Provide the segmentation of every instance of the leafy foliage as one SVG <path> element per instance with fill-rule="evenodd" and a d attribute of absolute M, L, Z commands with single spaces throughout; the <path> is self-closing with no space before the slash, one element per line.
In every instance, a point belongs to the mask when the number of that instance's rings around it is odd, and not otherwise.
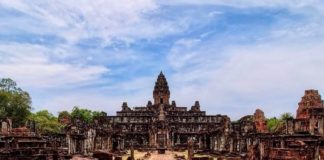
<path fill-rule="evenodd" d="M 267 119 L 267 127 L 269 131 L 273 133 L 273 132 L 277 132 L 280 131 L 281 128 L 285 125 L 285 121 L 291 119 L 293 119 L 293 117 L 291 113 L 285 113 L 281 114 L 281 115 L 279 119 L 278 119 L 275 117 L 274 117 Z"/>
<path fill-rule="evenodd" d="M 79 119 L 87 123 L 89 123 L 93 121 L 95 117 L 96 118 L 97 117 L 106 115 L 106 113 L 104 112 L 93 111 L 75 106 L 72 111 L 71 114 L 71 116 L 72 120 Z"/>
<path fill-rule="evenodd" d="M 92 115 L 93 117 L 92 118 L 93 120 L 99 117 L 103 116 L 107 116 L 107 114 L 106 113 L 101 111 L 102 112 L 96 111 L 92 111 Z"/>
<path fill-rule="evenodd" d="M 73 120 L 78 119 L 82 120 L 88 123 L 90 123 L 92 120 L 92 111 L 87 109 L 76 107 L 78 106 L 75 106 L 72 111 L 71 114 L 71 116 Z"/>
<path fill-rule="evenodd" d="M 31 99 L 28 93 L 17 86 L 16 82 L 8 78 L 4 78 L 6 79 L 1 79 L 0 84 L 0 119 L 5 118 L 7 117 L 13 119 L 13 127 L 17 127 L 22 125 L 26 122 L 27 118 L 31 112 Z"/>
<path fill-rule="evenodd" d="M 280 119 L 284 121 L 291 119 L 293 119 L 293 115 L 290 113 L 283 113 L 282 115 L 281 113 Z"/>
<path fill-rule="evenodd" d="M 46 110 L 42 110 L 35 113 L 32 113 L 29 118 L 29 120 L 37 122 L 36 123 L 36 127 L 38 132 L 41 133 L 45 134 L 50 133 L 59 133 L 63 127 L 58 121 L 57 117 L 50 113 Z"/>
<path fill-rule="evenodd" d="M 280 120 L 275 117 L 273 117 L 267 120 L 267 127 L 270 132 L 274 132 L 278 129 L 281 122 Z"/>

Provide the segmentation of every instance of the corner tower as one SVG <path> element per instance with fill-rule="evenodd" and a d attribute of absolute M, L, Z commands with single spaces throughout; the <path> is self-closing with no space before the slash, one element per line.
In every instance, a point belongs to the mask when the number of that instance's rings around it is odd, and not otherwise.
<path fill-rule="evenodd" d="M 164 75 L 161 70 L 159 75 L 155 84 L 153 92 L 154 104 L 169 104 L 170 93 L 167 81 Z"/>
<path fill-rule="evenodd" d="M 318 92 L 318 90 L 317 90 L 309 89 L 311 90 L 306 90 L 304 96 L 303 96 L 301 101 L 298 104 L 299 106 L 297 110 L 296 118 L 299 119 L 305 119 L 310 118 L 311 110 L 316 109 L 324 109 L 324 103 L 322 99 L 321 100 L 321 96 Z"/>

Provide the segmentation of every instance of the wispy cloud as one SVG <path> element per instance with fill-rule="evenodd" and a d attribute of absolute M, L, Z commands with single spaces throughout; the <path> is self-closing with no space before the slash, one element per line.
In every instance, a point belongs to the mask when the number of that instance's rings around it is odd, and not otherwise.
<path fill-rule="evenodd" d="M 22 44 L 14 44 L 0 44 L 0 54 L 1 60 L 0 69 L 0 73 L 2 77 L 10 77 L 19 82 L 25 87 L 42 88 L 69 87 L 69 85 L 76 86 L 82 84 L 88 83 L 92 81 L 100 79 L 101 76 L 110 70 L 104 66 L 67 63 L 57 61 L 53 61 L 50 57 L 56 56 L 56 49 L 51 48 L 47 48 L 43 46 L 38 45 Z M 60 52 L 59 56 L 65 54 Z"/>
<path fill-rule="evenodd" d="M 274 7 L 295 8 L 312 7 L 317 8 L 319 9 L 323 7 L 322 1 L 318 0 L 301 1 L 291 0 L 287 0 L 283 1 L 279 0 L 232 0 L 207 0 L 203 1 L 193 0 L 165 0 L 158 3 L 165 5 L 199 5 L 221 5 L 235 7 L 243 8 L 256 7 Z"/>
<path fill-rule="evenodd" d="M 295 113 L 297 104 L 305 89 L 319 89 L 321 92 L 324 84 L 321 80 L 324 76 L 321 71 L 323 67 L 324 57 L 323 55 L 324 49 L 322 42 L 310 41 L 300 41 L 295 39 L 294 41 L 275 41 L 264 43 L 264 42 L 253 44 L 227 46 L 217 55 L 212 42 L 206 45 L 200 43 L 198 49 L 191 49 L 191 52 L 197 53 L 204 58 L 185 59 L 189 62 L 182 63 L 181 68 L 177 65 L 172 68 L 176 71 L 171 80 L 176 83 L 173 93 L 174 97 L 179 98 L 182 104 L 191 105 L 193 100 L 201 100 L 203 105 L 209 111 L 213 113 L 220 113 L 230 115 L 236 119 L 243 115 L 250 114 L 257 108 L 263 109 L 268 116 L 273 116 L 285 112 L 290 112 Z M 193 55 L 185 49 L 179 52 L 183 54 L 177 57 L 187 57 L 186 54 Z M 174 56 L 174 52 L 170 52 L 170 57 Z M 168 63 L 176 63 L 172 61 Z M 176 45 L 175 48 L 180 47 Z M 197 61 L 194 63 L 190 62 Z"/>
<path fill-rule="evenodd" d="M 115 42 L 121 41 L 129 43 L 138 39 L 149 38 L 147 39 L 163 36 L 182 29 L 183 26 L 175 26 L 179 24 L 171 21 L 165 21 L 161 19 L 154 19 L 150 16 L 154 16 L 154 12 L 158 12 L 158 7 L 153 0 L 140 0 L 134 1 L 130 0 L 114 1 L 78 1 L 76 6 L 76 1 L 71 0 L 65 1 L 42 1 L 26 2 L 18 0 L 11 1 L 4 1 L 0 2 L 0 6 L 4 8 L 10 9 L 23 15 L 14 17 L 20 20 L 28 20 L 26 24 L 21 24 L 17 26 L 9 26 L 11 31 L 12 27 L 22 31 L 33 32 L 36 34 L 53 34 L 61 37 L 69 43 L 75 44 L 84 39 L 94 39 L 96 38 L 102 40 L 101 45 L 105 46 Z"/>

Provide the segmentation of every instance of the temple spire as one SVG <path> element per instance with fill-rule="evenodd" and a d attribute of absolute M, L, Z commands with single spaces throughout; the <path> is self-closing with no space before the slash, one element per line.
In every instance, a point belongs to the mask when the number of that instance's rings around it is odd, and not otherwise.
<path fill-rule="evenodd" d="M 169 104 L 170 93 L 167 81 L 162 71 L 161 71 L 159 75 L 158 76 L 156 83 L 155 81 L 155 86 L 153 92 L 154 104 Z"/>

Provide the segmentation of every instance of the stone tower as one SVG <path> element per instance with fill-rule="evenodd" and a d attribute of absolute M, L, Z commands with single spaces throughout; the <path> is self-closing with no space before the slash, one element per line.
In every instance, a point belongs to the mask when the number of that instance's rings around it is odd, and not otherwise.
<path fill-rule="evenodd" d="M 154 104 L 169 104 L 170 93 L 167 81 L 164 75 L 161 71 L 158 77 L 156 83 L 155 81 L 155 86 L 153 92 Z"/>
<path fill-rule="evenodd" d="M 323 103 L 323 99 L 322 101 L 321 96 L 318 92 L 318 90 L 306 90 L 304 95 L 298 105 L 299 105 L 296 116 L 297 119 L 305 119 L 310 118 L 310 113 L 312 109 L 322 109 L 324 108 Z"/>

